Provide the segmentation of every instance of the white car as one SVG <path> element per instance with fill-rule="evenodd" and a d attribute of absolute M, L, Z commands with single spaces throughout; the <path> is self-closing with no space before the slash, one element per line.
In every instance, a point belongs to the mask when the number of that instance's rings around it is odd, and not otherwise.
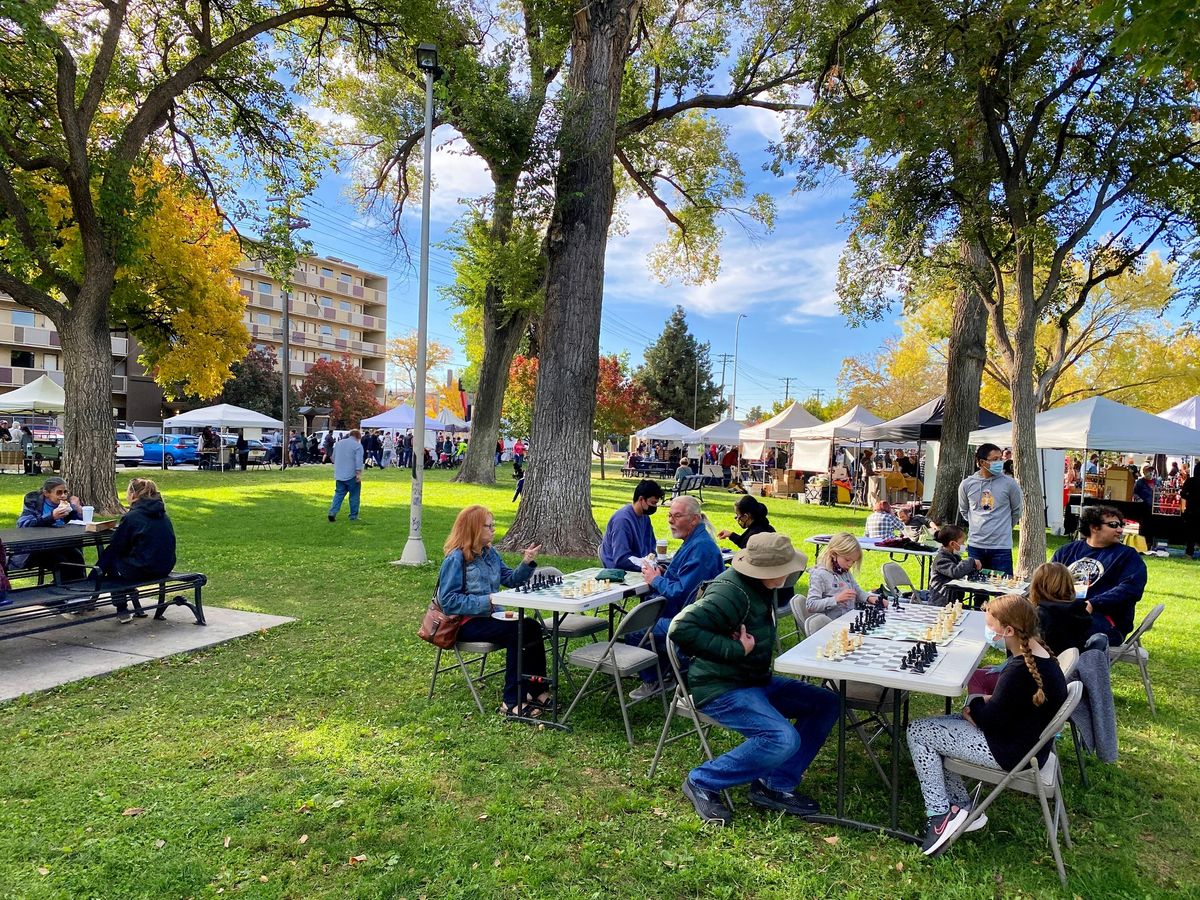
<path fill-rule="evenodd" d="M 115 458 L 117 463 L 126 467 L 138 467 L 142 461 L 144 452 L 142 443 L 133 432 L 119 429 L 115 433 Z"/>

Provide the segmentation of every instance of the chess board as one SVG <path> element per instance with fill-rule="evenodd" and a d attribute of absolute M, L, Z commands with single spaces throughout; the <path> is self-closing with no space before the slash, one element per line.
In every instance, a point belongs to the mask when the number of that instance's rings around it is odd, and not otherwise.
<path fill-rule="evenodd" d="M 919 640 L 926 640 L 943 645 L 950 644 L 962 630 L 965 620 L 961 615 L 958 620 L 952 627 L 949 635 L 941 639 L 926 638 L 924 634 L 925 630 L 935 625 L 942 607 L 908 604 L 898 610 L 889 607 L 886 612 L 886 623 L 870 630 L 865 636 L 890 641 L 912 642 Z M 847 626 L 858 616 L 856 611 L 836 620 L 840 623 L 844 622 Z"/>
<path fill-rule="evenodd" d="M 945 657 L 940 654 L 924 666 L 924 671 L 919 673 L 913 670 L 903 668 L 901 664 L 913 645 L 906 643 L 902 644 L 891 641 L 885 642 L 873 642 L 868 639 L 857 649 L 843 656 L 839 662 L 843 665 L 868 670 L 893 672 L 897 673 L 904 672 L 915 676 L 926 675 L 935 670 Z"/>

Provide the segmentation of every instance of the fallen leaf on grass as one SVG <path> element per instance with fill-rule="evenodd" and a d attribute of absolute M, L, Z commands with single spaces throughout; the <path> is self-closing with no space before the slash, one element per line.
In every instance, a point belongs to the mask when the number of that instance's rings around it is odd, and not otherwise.
<path fill-rule="evenodd" d="M 224 848 L 229 848 L 231 841 L 231 836 L 225 836 L 223 843 Z"/>
<path fill-rule="evenodd" d="M 160 849 L 166 845 L 166 841 L 162 839 L 155 840 L 155 847 Z"/>
<path fill-rule="evenodd" d="M 50 874 L 50 868 L 44 867 L 38 867 L 36 871 L 37 871 L 39 875 L 45 876 Z"/>
<path fill-rule="evenodd" d="M 483 814 L 482 814 L 477 817 L 477 821 L 483 821 L 488 819 L 489 815 L 485 813 Z"/>
<path fill-rule="evenodd" d="M 904 864 L 901 862 L 896 862 L 895 868 L 897 872 L 904 872 Z"/>
<path fill-rule="evenodd" d="M 137 816 L 144 813 L 145 809 L 141 807 L 129 807 L 124 810 L 121 815 L 124 816 Z"/>
<path fill-rule="evenodd" d="M 260 875 L 259 877 L 259 881 L 263 883 L 265 883 L 269 881 L 269 877 L 266 875 Z"/>
<path fill-rule="evenodd" d="M 359 863 L 367 861 L 368 856 L 364 854 L 360 855 L 351 856 L 348 861 L 348 865 L 354 866 Z"/>
<path fill-rule="evenodd" d="M 337 799 L 330 804 L 329 809 L 336 809 L 342 807 L 345 803 L 345 799 Z"/>
<path fill-rule="evenodd" d="M 840 840 L 839 836 L 835 835 L 831 835 L 824 838 L 823 839 L 826 843 L 832 846 L 837 844 Z"/>
<path fill-rule="evenodd" d="M 309 838 L 308 834 L 302 834 L 297 842 L 300 844 L 305 844 Z"/>

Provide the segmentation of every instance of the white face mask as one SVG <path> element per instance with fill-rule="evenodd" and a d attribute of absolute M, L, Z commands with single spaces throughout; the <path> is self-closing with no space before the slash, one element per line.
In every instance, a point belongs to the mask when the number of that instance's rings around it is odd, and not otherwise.
<path fill-rule="evenodd" d="M 1007 650 L 1005 639 L 1002 635 L 994 631 L 989 627 L 985 625 L 985 639 L 989 646 L 996 650 L 1003 651 Z"/>

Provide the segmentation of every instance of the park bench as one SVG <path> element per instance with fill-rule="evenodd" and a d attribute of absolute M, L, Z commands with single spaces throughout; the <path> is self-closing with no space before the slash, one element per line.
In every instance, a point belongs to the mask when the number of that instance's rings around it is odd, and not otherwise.
<path fill-rule="evenodd" d="M 682 495 L 689 494 L 694 491 L 699 495 L 699 499 L 703 502 L 703 488 L 705 481 L 705 476 L 701 475 L 691 475 L 683 478 L 675 483 L 672 496 L 674 498 Z"/>
<path fill-rule="evenodd" d="M 202 589 L 208 580 L 202 573 L 172 573 L 161 578 L 132 581 L 107 579 L 94 567 L 87 578 L 77 581 L 61 582 L 56 574 L 54 582 L 45 582 L 46 569 L 13 569 L 9 574 L 10 580 L 36 578 L 38 583 L 9 589 L 5 605 L 0 606 L 0 640 L 8 639 L 105 619 L 118 616 L 114 601 L 123 597 L 137 616 L 149 614 L 142 602 L 153 608 L 154 619 L 162 619 L 167 607 L 174 605 L 185 606 L 192 612 L 198 625 L 205 625 L 202 601 Z"/>

